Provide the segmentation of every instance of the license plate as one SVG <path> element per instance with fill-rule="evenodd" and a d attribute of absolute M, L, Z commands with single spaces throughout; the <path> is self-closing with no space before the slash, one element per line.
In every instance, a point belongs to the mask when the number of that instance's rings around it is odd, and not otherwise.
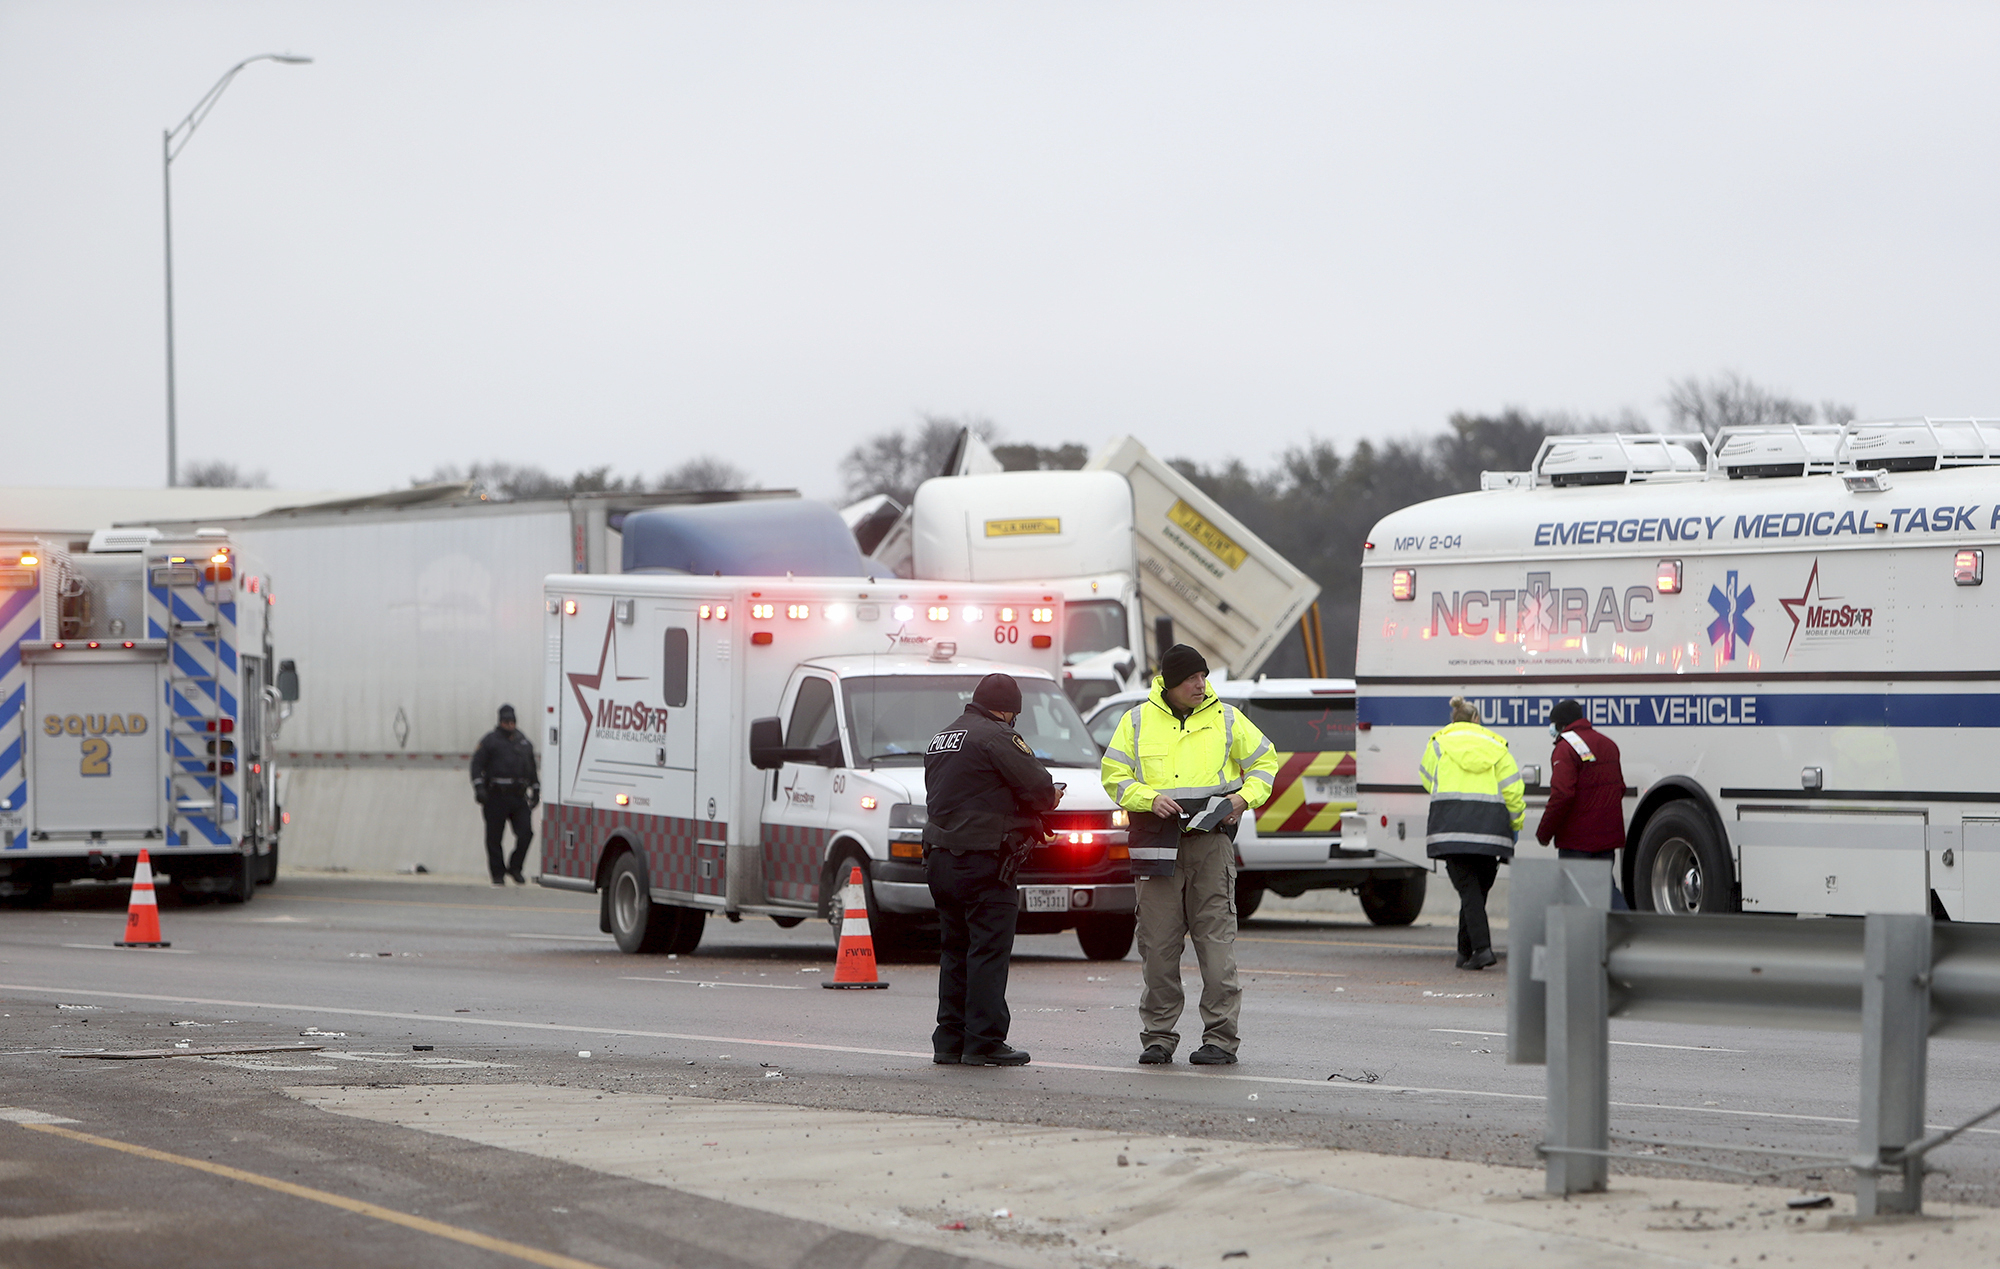
<path fill-rule="evenodd" d="M 1306 780 L 1307 801 L 1317 803 L 1352 801 L 1356 798 L 1356 782 L 1353 776 L 1308 776 Z"/>
<path fill-rule="evenodd" d="M 1026 886 L 1020 888 L 1023 910 L 1031 912 L 1066 912 L 1070 910 L 1070 892 L 1068 887 Z"/>

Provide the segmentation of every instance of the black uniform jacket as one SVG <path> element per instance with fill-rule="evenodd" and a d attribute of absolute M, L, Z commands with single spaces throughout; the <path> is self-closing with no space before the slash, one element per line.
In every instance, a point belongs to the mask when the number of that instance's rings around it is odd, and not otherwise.
<path fill-rule="evenodd" d="M 1003 849 L 1011 839 L 1040 836 L 1039 813 L 1054 809 L 1058 797 L 1050 775 L 1017 732 L 978 706 L 969 704 L 952 726 L 932 737 L 925 759 L 928 819 L 924 832 L 925 843 L 932 848 L 991 851 Z"/>
<path fill-rule="evenodd" d="M 511 735 L 496 727 L 482 738 L 471 759 L 471 778 L 476 789 L 497 791 L 511 789 L 524 794 L 528 787 L 539 783 L 534 746 L 518 727 Z"/>

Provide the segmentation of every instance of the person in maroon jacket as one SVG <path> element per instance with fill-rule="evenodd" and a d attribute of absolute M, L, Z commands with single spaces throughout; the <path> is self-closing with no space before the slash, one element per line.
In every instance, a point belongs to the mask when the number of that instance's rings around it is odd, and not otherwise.
<path fill-rule="evenodd" d="M 1578 701 L 1567 698 L 1553 706 L 1550 730 L 1555 739 L 1549 797 L 1535 835 L 1543 845 L 1556 844 L 1559 858 L 1609 858 L 1627 841 L 1622 804 L 1625 786 L 1618 745 L 1591 725 Z M 1626 905 L 1613 879 L 1613 909 L 1624 910 Z"/>

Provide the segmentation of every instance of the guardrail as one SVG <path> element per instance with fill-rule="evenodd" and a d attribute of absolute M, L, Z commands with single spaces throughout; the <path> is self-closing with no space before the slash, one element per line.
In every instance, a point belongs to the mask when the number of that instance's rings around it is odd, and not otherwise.
<path fill-rule="evenodd" d="M 1861 921 L 1743 916 L 1673 916 L 1609 911 L 1610 861 L 1527 861 L 1515 862 L 1510 879 L 1508 1063 L 1546 1065 L 1548 1078 L 1547 1190 L 1555 1195 L 1604 1190 L 1611 1158 L 1694 1163 L 1611 1151 L 1610 1140 L 1777 1155 L 1839 1164 L 1855 1171 L 1858 1216 L 1920 1212 L 1927 1154 L 2000 1110 L 2000 1104 L 1951 1129 L 1924 1135 L 1928 1037 L 2000 1038 L 2000 927 L 1937 922 L 1918 914 L 1871 914 Z M 1862 1040 L 1858 1150 L 1844 1155 L 1636 1137 L 1609 1131 L 1609 1018 L 1861 1032 Z"/>

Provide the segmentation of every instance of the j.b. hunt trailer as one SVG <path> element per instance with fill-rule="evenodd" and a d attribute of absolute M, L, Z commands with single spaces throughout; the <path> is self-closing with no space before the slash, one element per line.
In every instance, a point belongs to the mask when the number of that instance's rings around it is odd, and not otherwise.
<path fill-rule="evenodd" d="M 1832 428 L 1725 430 L 1710 449 L 1697 437 L 1557 437 L 1545 443 L 1530 473 L 1488 473 L 1483 490 L 1406 507 L 1375 526 L 1364 560 L 1358 660 L 1358 808 L 1348 830 L 1421 845 L 1427 804 L 1416 775 L 1424 738 L 1449 721 L 1448 698 L 1465 694 L 1509 743 L 1529 778 L 1531 830 L 1550 747 L 1546 726 L 1554 702 L 1572 696 L 1622 745 L 1629 827 L 1621 874 L 1637 908 L 1669 911 L 1930 912 L 1956 919 L 2000 922 L 2000 786 L 1988 748 L 2000 725 L 2000 601 L 1983 587 L 1984 555 L 2000 542 L 2000 423 L 1929 420 Z"/>
<path fill-rule="evenodd" d="M 148 529 L 97 533 L 88 552 L 71 554 L 52 541 L 0 542 L 0 894 L 30 904 L 46 901 L 57 882 L 129 875 L 140 847 L 151 849 L 154 865 L 184 890 L 216 892 L 229 901 L 248 900 L 259 882 L 275 880 L 280 823 L 277 777 L 266 752 L 278 726 L 281 696 L 297 692 L 272 656 L 268 579 L 244 573 L 228 537 L 216 531 L 173 542 Z"/>
<path fill-rule="evenodd" d="M 1132 945 L 1135 907 L 1123 813 L 1099 784 L 1099 753 L 1061 687 L 1063 607 L 1058 593 L 1036 587 L 826 578 L 761 578 L 628 574 L 555 576 L 546 579 L 546 681 L 543 744 L 543 885 L 602 893 L 601 922 L 627 952 L 692 950 L 710 913 L 769 916 L 782 925 L 841 917 L 832 899 L 859 866 L 876 939 L 892 942 L 934 915 L 922 864 L 923 756 L 930 738 L 959 715 L 981 676 L 997 670 L 1016 675 L 1025 696 L 1016 731 L 1067 789 L 1060 809 L 1044 819 L 1057 839 L 1034 850 L 1019 877 L 1021 933 L 1075 929 L 1088 956 L 1122 958 Z"/>

